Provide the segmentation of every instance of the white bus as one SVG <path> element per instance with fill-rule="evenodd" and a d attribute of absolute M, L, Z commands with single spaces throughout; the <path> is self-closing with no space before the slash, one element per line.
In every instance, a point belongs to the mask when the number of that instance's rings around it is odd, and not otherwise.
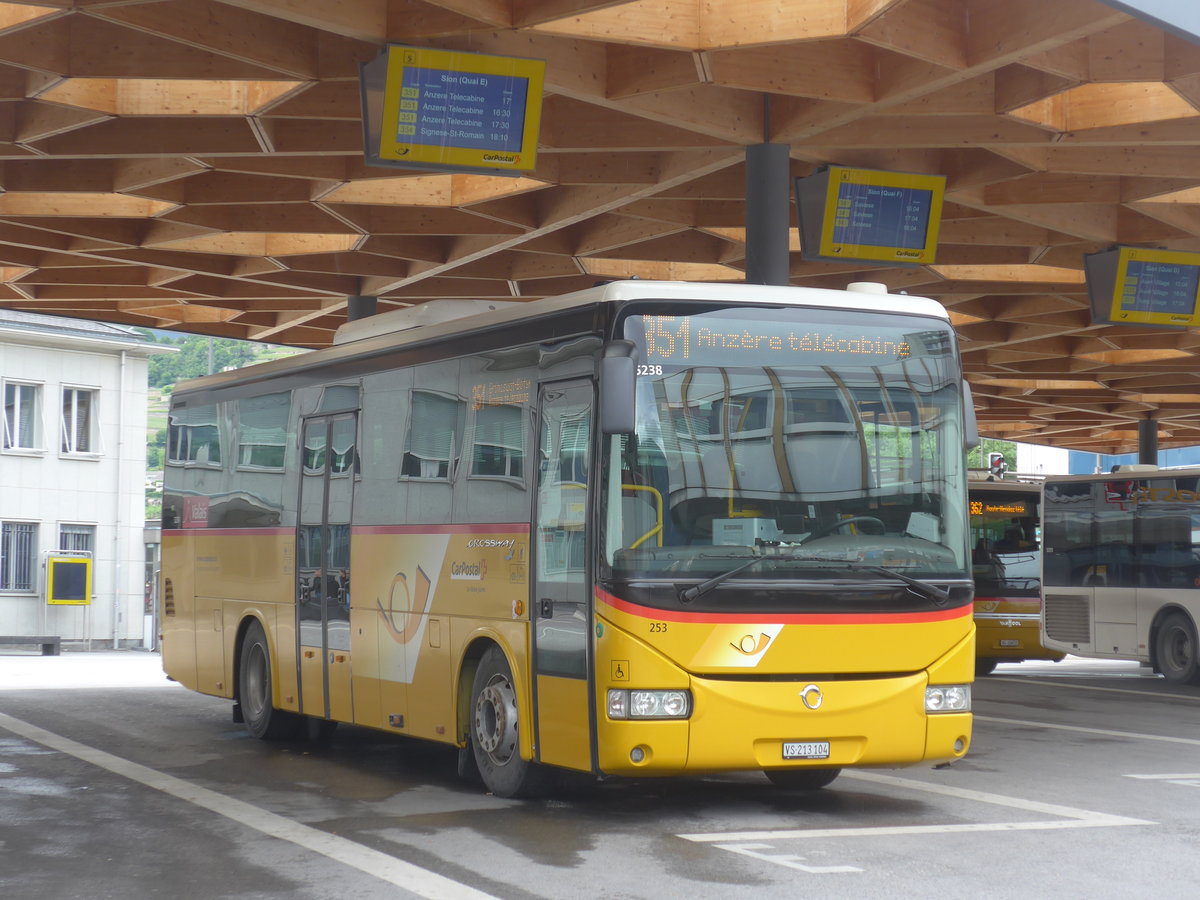
<path fill-rule="evenodd" d="M 1048 476 L 1043 485 L 1043 642 L 1045 647 L 1083 656 L 1142 661 L 1173 682 L 1200 684 L 1196 623 L 1200 617 L 1200 468 L 1160 470 L 1157 466 L 1121 466 L 1106 475 Z"/>

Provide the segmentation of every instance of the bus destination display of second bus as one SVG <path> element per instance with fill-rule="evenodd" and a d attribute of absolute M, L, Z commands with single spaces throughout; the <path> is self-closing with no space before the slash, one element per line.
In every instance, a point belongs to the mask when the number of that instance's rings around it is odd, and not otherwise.
<path fill-rule="evenodd" d="M 888 362 L 908 359 L 914 355 L 913 345 L 908 335 L 888 335 L 844 325 L 825 325 L 806 328 L 771 322 L 738 320 L 702 319 L 664 315 L 644 315 L 631 318 L 625 332 L 641 345 L 643 361 L 649 364 L 684 365 L 780 365 L 816 362 L 833 358 L 856 358 L 861 362 Z M 642 329 L 630 327 L 640 322 Z"/>

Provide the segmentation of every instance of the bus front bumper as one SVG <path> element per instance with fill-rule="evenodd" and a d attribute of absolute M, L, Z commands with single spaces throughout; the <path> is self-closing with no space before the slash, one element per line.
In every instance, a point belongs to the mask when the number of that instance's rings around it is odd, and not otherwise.
<path fill-rule="evenodd" d="M 928 673 L 920 672 L 902 676 L 821 681 L 817 683 L 691 678 L 692 716 L 686 720 L 613 721 L 600 712 L 600 768 L 604 773 L 640 776 L 779 768 L 870 766 L 897 766 L 921 763 L 935 764 L 961 758 L 970 746 L 972 713 L 927 713 L 924 707 Z M 786 758 L 785 745 L 789 754 L 804 753 L 808 758 Z"/>

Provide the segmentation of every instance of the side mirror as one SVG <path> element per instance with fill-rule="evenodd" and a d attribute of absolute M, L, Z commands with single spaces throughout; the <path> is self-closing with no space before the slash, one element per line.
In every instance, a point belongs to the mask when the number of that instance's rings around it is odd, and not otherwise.
<path fill-rule="evenodd" d="M 635 398 L 637 347 L 631 340 L 613 340 L 606 345 L 599 363 L 599 410 L 600 430 L 604 435 L 633 433 L 636 425 Z"/>
<path fill-rule="evenodd" d="M 964 413 L 964 445 L 967 450 L 973 449 L 979 446 L 981 442 L 971 388 L 965 379 L 962 384 L 963 388 Z"/>

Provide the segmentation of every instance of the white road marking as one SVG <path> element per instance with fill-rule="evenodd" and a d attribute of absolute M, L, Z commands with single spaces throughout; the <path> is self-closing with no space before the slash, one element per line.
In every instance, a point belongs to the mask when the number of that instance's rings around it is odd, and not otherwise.
<path fill-rule="evenodd" d="M 7 715 L 0 713 L 0 727 L 34 742 L 213 812 L 267 835 L 308 849 L 424 898 L 432 900 L 494 900 L 492 896 L 446 877 L 349 840 L 294 821 L 176 777 L 74 741 Z"/>
<path fill-rule="evenodd" d="M 1031 684 L 1076 690 L 1107 693 L 1135 695 L 1143 699 L 1155 699 L 1182 700 L 1194 702 L 1200 702 L 1200 696 L 1192 694 L 1185 694 L 1163 693 L 1089 685 L 1076 684 L 1067 679 L 1050 681 L 1018 676 L 995 675 L 987 677 L 987 681 L 998 680 L 1012 683 Z"/>
<path fill-rule="evenodd" d="M 979 715 L 975 714 L 974 719 L 978 721 L 982 721 L 1055 730 L 1059 730 L 1113 737 L 1127 738 L 1131 739 L 1183 744 L 1195 746 L 1200 746 L 1200 739 L 1185 738 L 1179 737 L 1101 729 L 1042 722 L 1029 720 L 1021 720 Z"/>
<path fill-rule="evenodd" d="M 1135 779 L 1144 780 L 1164 781 L 1168 783 L 1192 787 L 1196 787 L 1200 788 L 1200 773 L 1191 773 L 1187 774 L 1160 774 L 1156 775 L 1144 774 L 1126 774 L 1124 777 Z"/>
<path fill-rule="evenodd" d="M 809 829 L 733 832 L 706 834 L 680 834 L 676 836 L 690 841 L 720 845 L 750 842 L 758 843 L 777 840 L 920 834 L 961 833 L 1151 825 L 1155 822 L 945 785 L 941 785 L 864 771 L 842 772 L 840 777 L 871 782 L 959 799 L 1002 806 L 1059 817 L 1055 819 L 1042 821 L 918 826 L 888 826 L 853 828 Z"/>
<path fill-rule="evenodd" d="M 766 853 L 760 851 L 773 849 L 771 844 L 751 843 L 741 844 L 717 844 L 716 847 L 743 855 L 795 869 L 810 874 L 828 874 L 862 872 L 862 869 L 851 866 L 812 866 L 806 865 L 801 862 L 805 857 L 792 854 Z"/>

